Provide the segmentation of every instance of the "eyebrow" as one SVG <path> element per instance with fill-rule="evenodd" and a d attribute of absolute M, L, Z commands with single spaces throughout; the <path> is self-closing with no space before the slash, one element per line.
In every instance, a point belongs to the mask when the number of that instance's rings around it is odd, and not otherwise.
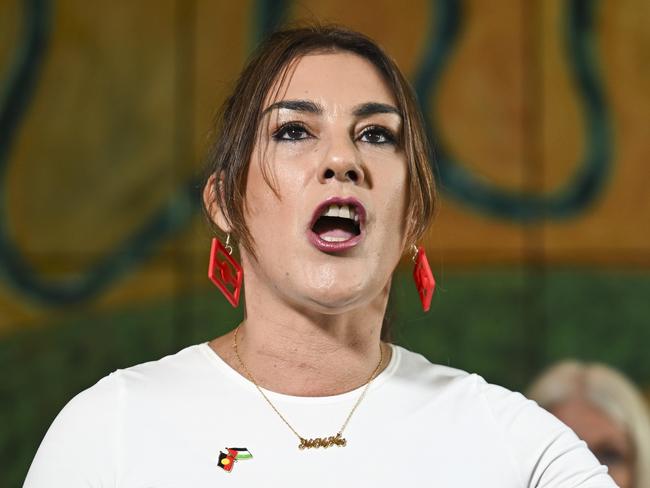
<path fill-rule="evenodd" d="M 262 116 L 276 109 L 286 109 L 295 111 L 311 113 L 318 114 L 322 114 L 323 110 L 322 106 L 311 101 L 305 100 L 282 100 L 272 104 L 263 111 Z"/>
<path fill-rule="evenodd" d="M 265 115 L 270 112 L 277 109 L 284 109 L 315 114 L 319 115 L 323 113 L 324 109 L 320 104 L 307 100 L 282 100 L 272 104 L 263 111 L 261 115 Z M 368 102 L 356 106 L 353 110 L 353 115 L 359 117 L 367 117 L 376 114 L 397 114 L 400 118 L 404 118 L 402 114 L 395 106 L 388 104 L 376 102 Z"/>
<path fill-rule="evenodd" d="M 402 114 L 397 108 L 392 105 L 383 103 L 373 102 L 369 102 L 357 106 L 353 111 L 353 115 L 360 117 L 365 117 L 376 114 L 382 114 L 386 113 L 395 114 L 402 118 L 403 118 Z"/>

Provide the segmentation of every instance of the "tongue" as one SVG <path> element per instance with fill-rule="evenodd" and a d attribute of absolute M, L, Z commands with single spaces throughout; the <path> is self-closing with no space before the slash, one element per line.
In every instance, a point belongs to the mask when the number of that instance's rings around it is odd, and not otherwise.
<path fill-rule="evenodd" d="M 343 229 L 335 228 L 337 229 L 333 229 L 326 231 L 316 233 L 322 238 L 345 238 L 346 240 L 350 239 L 356 235 L 351 232 L 347 231 Z"/>
<path fill-rule="evenodd" d="M 353 224 L 348 219 L 334 218 L 319 218 L 314 226 L 313 231 L 322 238 L 335 238 L 342 239 L 340 238 L 350 239 L 357 235 Z"/>

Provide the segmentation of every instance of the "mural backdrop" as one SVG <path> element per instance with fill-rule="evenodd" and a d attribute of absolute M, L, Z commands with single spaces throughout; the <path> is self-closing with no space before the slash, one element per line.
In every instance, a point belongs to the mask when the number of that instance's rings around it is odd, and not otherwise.
<path fill-rule="evenodd" d="M 167 0 L 101 3 L 76 0 L 4 0 L 0 5 L 0 368 L 0 486 L 20 486 L 44 431 L 67 400 L 112 370 L 159 357 L 229 330 L 241 318 L 208 283 L 206 272 L 210 235 L 199 210 L 200 172 L 215 113 L 253 46 L 264 34 L 285 21 L 335 21 L 363 31 L 380 42 L 408 74 L 417 93 L 435 149 L 441 199 L 436 220 L 425 242 L 439 284 L 430 314 L 421 314 L 407 261 L 395 279 L 390 313 L 395 341 L 425 354 L 433 361 L 469 370 L 514 389 L 522 389 L 542 367 L 559 358 L 572 357 L 606 362 L 619 368 L 646 390 L 650 387 L 650 224 L 648 114 L 650 110 L 650 4 L 646 1 L 530 0 L 292 1 L 250 1 Z"/>

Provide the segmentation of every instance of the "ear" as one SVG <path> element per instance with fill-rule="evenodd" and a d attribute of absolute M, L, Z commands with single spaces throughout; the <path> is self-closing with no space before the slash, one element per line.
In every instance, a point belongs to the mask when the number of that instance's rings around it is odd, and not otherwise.
<path fill-rule="evenodd" d="M 205 207 L 207 210 L 212 221 L 222 230 L 227 233 L 231 232 L 231 228 L 220 207 L 217 201 L 217 196 L 216 191 L 218 187 L 220 192 L 222 192 L 222 180 L 217 181 L 217 176 L 214 172 L 209 178 L 203 190 L 203 199 Z"/>

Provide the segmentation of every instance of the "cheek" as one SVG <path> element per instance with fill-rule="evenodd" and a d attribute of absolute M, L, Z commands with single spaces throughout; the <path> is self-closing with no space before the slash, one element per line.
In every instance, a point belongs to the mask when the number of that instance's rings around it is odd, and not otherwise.
<path fill-rule="evenodd" d="M 269 143 L 264 151 L 257 154 L 252 162 L 248 178 L 249 184 L 259 188 L 264 187 L 266 195 L 270 191 L 277 198 L 299 193 L 303 189 L 308 180 L 312 175 L 309 170 L 313 165 L 311 159 L 315 153 L 309 144 L 303 143 L 298 144 L 286 143 Z"/>
<path fill-rule="evenodd" d="M 309 170 L 313 165 L 308 158 L 308 154 L 301 157 L 293 157 L 289 154 L 275 159 L 275 164 L 269 164 L 269 172 L 273 178 L 275 186 L 282 199 L 295 197 L 303 194 L 306 186 L 312 177 L 313 173 Z"/>
<path fill-rule="evenodd" d="M 392 167 L 388 167 L 381 172 L 376 173 L 377 194 L 382 195 L 382 205 L 384 216 L 383 220 L 387 231 L 395 232 L 399 235 L 404 235 L 406 231 L 406 210 L 408 203 L 408 178 L 405 162 L 398 162 L 392 161 Z"/>
<path fill-rule="evenodd" d="M 263 213 L 264 209 L 273 193 L 269 185 L 264 178 L 258 163 L 252 163 L 248 173 L 245 200 L 245 212 L 247 221 L 250 226 L 254 226 L 259 215 Z"/>
<path fill-rule="evenodd" d="M 309 175 L 305 170 L 306 165 L 289 151 L 281 149 L 273 150 L 269 148 L 262 156 L 258 152 L 249 166 L 245 202 L 245 213 L 247 222 L 254 238 L 256 234 L 268 238 L 269 234 L 276 235 L 279 228 L 283 228 L 288 231 L 291 225 L 297 222 L 296 210 L 304 207 L 301 200 Z M 259 160 L 264 157 L 264 162 Z"/>

